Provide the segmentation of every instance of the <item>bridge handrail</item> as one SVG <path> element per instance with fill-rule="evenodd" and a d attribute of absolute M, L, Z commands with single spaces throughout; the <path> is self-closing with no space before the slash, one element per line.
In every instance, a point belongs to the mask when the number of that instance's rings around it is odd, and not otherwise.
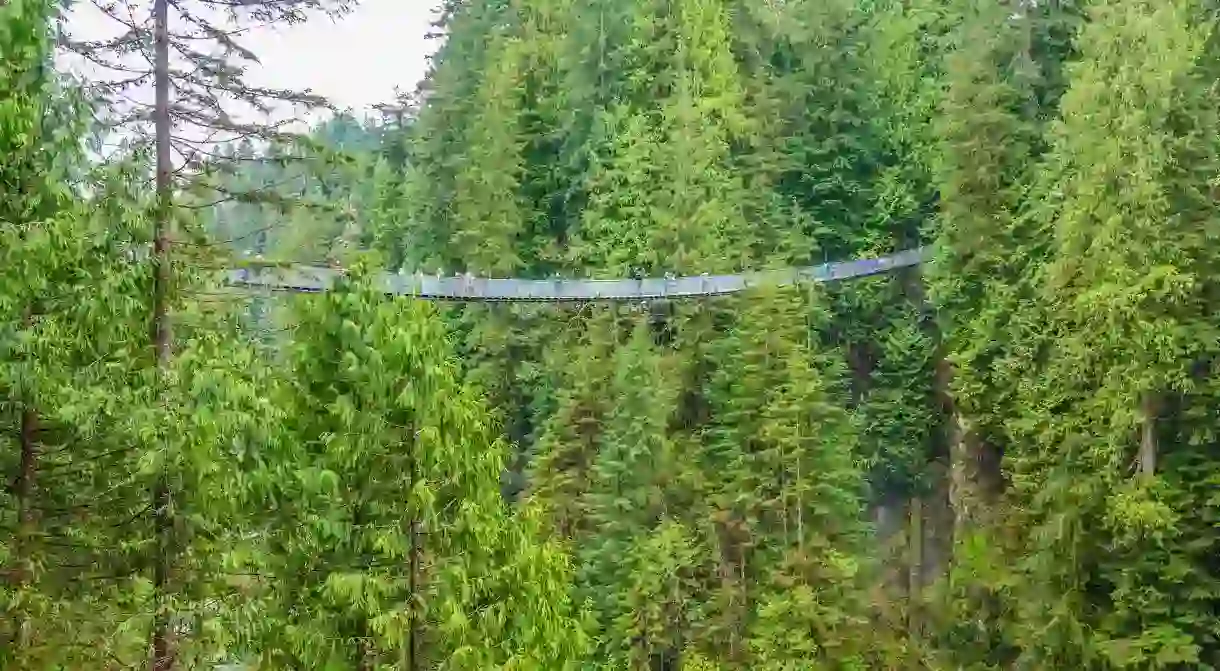
<path fill-rule="evenodd" d="M 928 248 L 921 247 L 882 257 L 850 260 L 800 268 L 729 275 L 709 275 L 632 279 L 566 279 L 544 280 L 509 278 L 483 278 L 467 275 L 448 277 L 422 274 L 382 273 L 377 281 L 387 293 L 443 301 L 514 301 L 518 302 L 607 301 L 690 298 L 731 294 L 756 286 L 782 286 L 802 282 L 827 282 L 870 276 L 920 264 L 928 257 Z M 227 281 L 230 286 L 277 291 L 313 293 L 327 290 L 343 270 L 324 267 L 302 266 L 278 267 L 239 267 L 227 271 Z"/>

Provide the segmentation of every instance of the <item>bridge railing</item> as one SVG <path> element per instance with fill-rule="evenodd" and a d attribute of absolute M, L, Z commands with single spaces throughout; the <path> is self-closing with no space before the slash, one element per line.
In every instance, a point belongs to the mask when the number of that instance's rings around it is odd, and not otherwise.
<path fill-rule="evenodd" d="M 421 274 L 381 273 L 377 281 L 386 293 L 443 301 L 513 301 L 517 302 L 616 301 L 690 298 L 731 294 L 759 286 L 781 286 L 804 282 L 828 282 L 868 276 L 917 265 L 927 259 L 927 248 L 915 248 L 888 256 L 831 263 L 800 268 L 731 275 L 709 275 L 632 279 L 566 279 L 544 280 L 508 278 L 484 278 L 467 275 L 448 277 Z M 227 273 L 228 284 L 235 287 L 290 292 L 320 292 L 330 288 L 343 271 L 325 267 L 291 266 L 230 269 Z"/>

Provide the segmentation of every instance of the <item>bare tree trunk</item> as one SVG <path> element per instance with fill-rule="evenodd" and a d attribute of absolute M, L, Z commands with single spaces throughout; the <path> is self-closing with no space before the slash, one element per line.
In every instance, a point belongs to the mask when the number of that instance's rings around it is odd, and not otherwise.
<path fill-rule="evenodd" d="M 171 330 L 168 312 L 168 286 L 170 278 L 170 260 L 172 187 L 171 124 L 169 93 L 170 83 L 168 29 L 168 0 L 155 0 L 153 7 L 154 17 L 155 75 L 155 107 L 154 114 L 156 157 L 156 217 L 154 233 L 154 259 L 156 266 L 153 313 L 153 337 L 157 366 L 163 369 L 168 366 L 170 354 Z"/>
<path fill-rule="evenodd" d="M 1138 456 L 1138 472 L 1141 479 L 1150 480 L 1155 476 L 1157 466 L 1158 444 L 1156 433 L 1157 421 L 1160 410 L 1160 400 L 1155 394 L 1149 393 L 1143 397 L 1141 404 L 1142 423 L 1141 430 L 1141 438 Z"/>
<path fill-rule="evenodd" d="M 942 358 L 938 363 L 937 378 L 938 393 L 944 406 L 950 470 L 949 487 L 949 498 L 954 519 L 953 524 L 955 537 L 960 538 L 990 521 L 1004 486 L 1000 451 L 981 438 L 957 407 L 952 396 L 950 385 L 953 374 L 949 363 Z"/>
<path fill-rule="evenodd" d="M 170 81 L 168 29 L 168 0 L 154 0 L 153 8 L 154 72 L 155 100 L 154 117 L 156 157 L 156 210 L 154 226 L 154 249 L 155 275 L 152 317 L 152 337 L 157 369 L 158 395 L 164 394 L 171 344 L 171 329 L 168 300 L 170 274 L 171 208 L 171 149 L 169 93 Z M 152 636 L 151 671 L 170 671 L 175 665 L 168 598 L 170 551 L 170 535 L 172 528 L 172 498 L 166 475 L 163 471 L 158 477 L 153 493 L 154 520 L 156 540 L 156 554 L 154 566 L 155 609 Z"/>

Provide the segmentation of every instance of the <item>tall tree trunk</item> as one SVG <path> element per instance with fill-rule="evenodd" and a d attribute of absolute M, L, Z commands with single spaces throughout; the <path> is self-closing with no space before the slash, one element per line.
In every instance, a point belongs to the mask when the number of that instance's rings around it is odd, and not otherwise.
<path fill-rule="evenodd" d="M 13 493 L 16 501 L 18 527 L 15 546 L 15 565 L 12 574 L 12 582 L 19 591 L 28 586 L 32 579 L 32 547 L 35 531 L 35 520 L 33 502 L 38 456 L 37 446 L 38 416 L 27 403 L 21 410 L 19 432 L 20 453 L 18 470 L 13 488 Z M 30 624 L 19 608 L 14 619 L 11 640 L 13 653 L 20 664 L 21 655 L 18 651 L 28 646 Z"/>
<path fill-rule="evenodd" d="M 171 337 L 168 297 L 170 275 L 171 207 L 171 155 L 169 91 L 170 83 L 168 29 L 168 0 L 154 0 L 153 15 L 155 108 L 154 115 L 156 158 L 156 216 L 154 224 L 154 252 L 155 274 L 152 320 L 152 337 L 157 370 L 157 395 L 164 399 L 167 368 L 169 364 Z M 151 671 L 170 671 L 175 665 L 168 597 L 171 529 L 172 525 L 172 497 L 164 470 L 157 478 L 153 493 L 154 522 L 156 539 L 156 554 L 154 561 L 155 610 L 152 635 Z"/>
<path fill-rule="evenodd" d="M 949 494 L 953 515 L 954 536 L 959 539 L 989 522 L 1003 489 L 1000 451 L 983 439 L 957 408 L 950 387 L 953 374 L 949 362 L 942 358 L 938 363 L 937 377 L 946 414 L 946 437 L 948 442 L 950 470 Z"/>
<path fill-rule="evenodd" d="M 20 452 L 18 473 L 14 487 L 14 493 L 18 510 L 18 535 L 21 552 L 25 552 L 33 529 L 34 519 L 32 501 L 37 471 L 37 458 L 38 417 L 33 404 L 31 391 L 26 391 L 23 395 L 19 431 Z M 33 324 L 33 310 L 27 309 L 23 319 L 24 325 L 28 330 Z M 24 562 L 25 556 L 19 556 L 19 560 Z"/>
<path fill-rule="evenodd" d="M 419 593 L 420 548 L 419 519 L 417 511 L 411 506 L 411 513 L 409 536 L 409 588 L 410 606 L 406 671 L 416 671 L 419 667 L 419 644 L 420 634 L 418 605 L 421 599 Z M 419 477 L 418 456 L 416 452 L 419 443 L 414 439 L 415 433 L 414 425 L 410 425 L 408 434 L 411 438 L 410 453 L 410 486 L 409 491 L 413 492 Z"/>
<path fill-rule="evenodd" d="M 34 518 L 33 505 L 32 501 L 37 470 L 38 451 L 37 447 L 38 417 L 32 407 L 27 405 L 22 409 L 20 421 L 20 463 L 14 492 L 18 508 L 18 520 L 23 549 L 27 545 L 29 537 L 33 534 Z"/>
<path fill-rule="evenodd" d="M 1140 445 L 1138 455 L 1138 471 L 1141 478 L 1147 480 L 1155 476 L 1157 466 L 1158 444 L 1156 433 L 1157 421 L 1160 410 L 1160 401 L 1156 394 L 1146 393 L 1141 401 L 1141 408 L 1142 420 Z"/>
<path fill-rule="evenodd" d="M 27 391 L 23 394 L 19 430 L 19 441 L 20 445 L 19 468 L 14 486 L 14 494 L 17 506 L 18 528 L 18 537 L 23 551 L 33 530 L 33 515 L 32 500 L 37 470 L 37 449 L 38 417 L 31 399 L 33 392 Z M 28 330 L 33 324 L 33 310 L 27 309 L 23 319 L 24 325 Z"/>
<path fill-rule="evenodd" d="M 908 510 L 907 538 L 908 544 L 908 565 L 907 587 L 908 601 L 907 605 L 908 629 L 911 636 L 917 639 L 921 637 L 923 629 L 923 578 L 925 571 L 925 559 L 924 554 L 926 533 L 924 529 L 924 518 L 923 501 L 918 495 L 910 499 Z"/>

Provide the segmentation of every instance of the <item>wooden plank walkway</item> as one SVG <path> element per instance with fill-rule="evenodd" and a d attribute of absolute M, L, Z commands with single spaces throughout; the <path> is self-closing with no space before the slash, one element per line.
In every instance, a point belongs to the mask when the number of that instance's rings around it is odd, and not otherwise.
<path fill-rule="evenodd" d="M 382 273 L 377 281 L 387 294 L 414 296 L 424 300 L 474 302 L 515 302 L 620 301 L 694 298 L 732 294 L 756 286 L 781 286 L 804 282 L 828 282 L 870 276 L 920 264 L 928 258 L 928 248 L 915 248 L 888 256 L 831 263 L 801 268 L 732 275 L 710 275 L 633 279 L 569 279 L 539 280 L 508 278 L 483 278 L 466 275 L 447 277 L 432 275 L 397 273 Z M 292 266 L 230 269 L 227 273 L 228 285 L 254 290 L 310 293 L 328 290 L 343 270 L 323 267 Z"/>

